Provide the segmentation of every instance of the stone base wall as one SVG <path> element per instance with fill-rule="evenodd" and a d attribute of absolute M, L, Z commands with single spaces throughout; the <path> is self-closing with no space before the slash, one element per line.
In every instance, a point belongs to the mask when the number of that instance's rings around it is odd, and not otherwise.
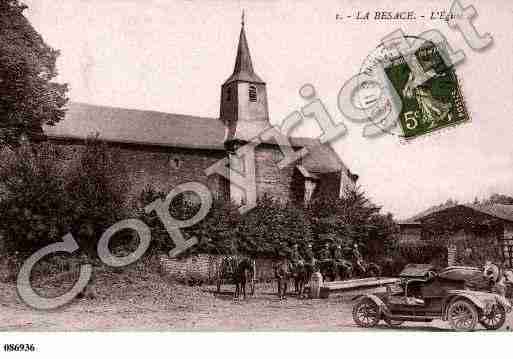
<path fill-rule="evenodd" d="M 162 273 L 169 276 L 174 279 L 179 281 L 186 282 L 190 281 L 208 283 L 212 284 L 216 282 L 217 277 L 220 264 L 224 256 L 218 255 L 201 254 L 183 258 L 171 258 L 166 255 L 162 255 L 159 259 Z M 265 258 L 255 260 L 256 271 L 255 276 L 255 280 L 266 282 L 272 280 L 274 276 L 273 261 Z"/>

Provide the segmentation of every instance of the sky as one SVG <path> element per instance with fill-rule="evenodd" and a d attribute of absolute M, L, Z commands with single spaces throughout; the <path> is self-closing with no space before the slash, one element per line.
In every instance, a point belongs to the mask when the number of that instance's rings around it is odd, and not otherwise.
<path fill-rule="evenodd" d="M 334 120 L 347 125 L 348 133 L 332 144 L 344 163 L 359 176 L 359 184 L 372 201 L 401 220 L 450 198 L 463 202 L 484 198 L 493 193 L 513 194 L 513 24 L 513 7 L 508 0 L 461 0 L 463 6 L 473 5 L 479 15 L 472 20 L 479 33 L 491 33 L 494 44 L 481 51 L 474 51 L 466 43 L 461 34 L 440 20 L 388 21 L 353 19 L 357 11 L 411 11 L 428 16 L 434 11 L 449 10 L 451 1 L 393 1 L 371 0 L 283 1 L 261 0 L 246 1 L 100 0 L 24 0 L 29 7 L 25 14 L 49 45 L 61 51 L 58 63 L 59 81 L 69 83 L 71 101 L 110 106 L 212 117 L 219 117 L 220 86 L 233 71 L 242 10 L 246 13 L 246 32 L 255 70 L 267 84 L 271 123 L 280 124 L 289 114 L 307 104 L 297 92 L 305 84 L 312 84 Z M 456 68 L 466 106 L 471 118 L 471 122 L 405 142 L 392 135 L 371 139 L 362 137 L 362 125 L 348 120 L 338 110 L 337 97 L 342 85 L 359 71 L 364 60 L 386 35 L 399 28 L 409 35 L 416 35 L 433 28 L 442 32 L 453 48 L 463 50 L 467 59 Z M 307 119 L 293 135 L 315 137 L 321 133 L 315 123 Z M 336 20 L 336 13 L 354 16 L 349 20 Z"/>

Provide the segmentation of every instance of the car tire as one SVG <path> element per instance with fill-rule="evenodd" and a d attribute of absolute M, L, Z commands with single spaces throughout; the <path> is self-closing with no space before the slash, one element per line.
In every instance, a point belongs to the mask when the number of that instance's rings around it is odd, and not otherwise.
<path fill-rule="evenodd" d="M 457 300 L 450 304 L 448 311 L 448 318 L 450 325 L 453 330 L 460 331 L 473 331 L 477 325 L 478 319 L 478 313 L 475 305 L 466 300 Z"/>
<path fill-rule="evenodd" d="M 496 304 L 490 314 L 486 316 L 481 316 L 480 323 L 488 330 L 496 330 L 501 328 L 504 324 L 506 320 L 506 312 L 504 307 L 500 304 Z"/>
<path fill-rule="evenodd" d="M 380 310 L 378 306 L 375 302 L 368 298 L 363 298 L 354 305 L 352 312 L 353 319 L 356 324 L 361 327 L 367 328 L 374 327 L 379 322 L 380 318 Z"/>

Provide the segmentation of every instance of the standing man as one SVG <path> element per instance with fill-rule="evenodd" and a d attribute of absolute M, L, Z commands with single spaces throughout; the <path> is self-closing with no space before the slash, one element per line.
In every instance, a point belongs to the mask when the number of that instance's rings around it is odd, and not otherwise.
<path fill-rule="evenodd" d="M 292 248 L 289 259 L 294 267 L 298 265 L 299 263 L 303 261 L 303 259 L 300 254 L 298 245 L 297 243 L 293 245 Z"/>
<path fill-rule="evenodd" d="M 366 272 L 364 264 L 363 258 L 359 250 L 359 247 L 357 243 L 354 243 L 353 248 L 353 252 L 354 262 L 357 269 L 360 274 L 364 274 Z"/>
<path fill-rule="evenodd" d="M 312 272 L 316 270 L 316 260 L 314 254 L 313 255 L 312 245 L 313 244 L 309 243 L 304 247 L 303 253 L 303 257 L 305 261 L 305 265 L 307 265 L 308 269 Z"/>
<path fill-rule="evenodd" d="M 343 253 L 341 245 L 337 245 L 334 250 L 333 254 L 333 258 L 334 264 L 336 267 L 337 273 L 340 275 L 341 279 L 345 279 L 352 276 L 352 266 L 350 262 L 344 259 Z"/>
<path fill-rule="evenodd" d="M 324 247 L 323 247 L 319 253 L 318 257 L 319 261 L 326 261 L 331 259 L 331 254 L 329 248 L 329 243 L 325 243 Z"/>

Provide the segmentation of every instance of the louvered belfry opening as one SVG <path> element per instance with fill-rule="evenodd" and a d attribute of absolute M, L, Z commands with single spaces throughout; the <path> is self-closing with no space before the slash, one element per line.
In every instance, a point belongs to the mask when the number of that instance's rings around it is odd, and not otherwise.
<path fill-rule="evenodd" d="M 249 100 L 252 102 L 257 102 L 257 90 L 255 86 L 251 85 L 250 87 L 249 85 Z"/>

